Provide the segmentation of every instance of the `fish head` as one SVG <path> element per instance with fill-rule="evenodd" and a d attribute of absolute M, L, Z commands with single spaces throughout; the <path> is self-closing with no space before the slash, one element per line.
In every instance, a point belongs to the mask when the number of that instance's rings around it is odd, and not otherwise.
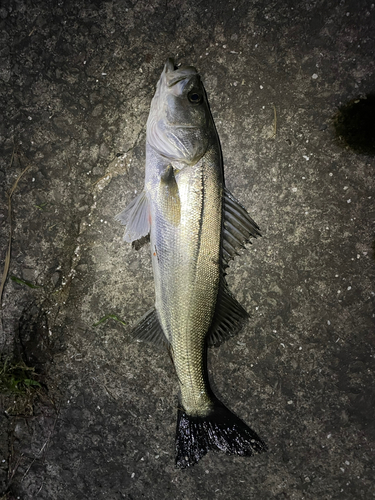
<path fill-rule="evenodd" d="M 215 130 L 213 124 L 204 88 L 197 70 L 191 66 L 182 66 L 176 68 L 172 59 L 168 59 L 158 82 L 156 91 L 152 101 L 147 126 L 147 140 L 153 149 L 166 158 L 177 161 L 183 164 L 193 165 L 205 154 Z"/>

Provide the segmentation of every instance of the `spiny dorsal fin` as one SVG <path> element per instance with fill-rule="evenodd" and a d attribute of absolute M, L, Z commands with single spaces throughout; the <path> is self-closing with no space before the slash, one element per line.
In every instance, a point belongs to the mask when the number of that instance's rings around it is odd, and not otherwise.
<path fill-rule="evenodd" d="M 250 316 L 248 314 L 245 310 L 232 295 L 227 286 L 224 279 L 222 279 L 222 285 L 219 292 L 214 317 L 211 327 L 206 338 L 207 345 L 216 347 L 228 339 L 236 335 L 241 329 L 245 320 Z"/>
<path fill-rule="evenodd" d="M 165 336 L 162 327 L 158 318 L 157 313 L 155 307 L 153 307 L 143 316 L 139 319 L 133 328 L 131 334 L 136 340 L 148 342 L 161 347 L 169 345 L 169 342 Z"/>
<path fill-rule="evenodd" d="M 249 242 L 251 237 L 256 237 L 261 235 L 258 226 L 249 215 L 246 210 L 226 188 L 224 188 L 223 207 L 224 212 L 223 217 L 222 244 L 222 249 L 223 265 L 225 269 L 228 265 L 228 262 L 236 256 L 239 249 L 244 247 L 245 243 Z"/>
<path fill-rule="evenodd" d="M 126 225 L 126 232 L 125 230 L 124 240 L 131 243 L 149 234 L 150 227 L 149 205 L 144 189 L 136 198 L 132 200 L 126 208 L 120 213 L 115 216 L 115 220 L 120 221 L 122 225 Z"/>

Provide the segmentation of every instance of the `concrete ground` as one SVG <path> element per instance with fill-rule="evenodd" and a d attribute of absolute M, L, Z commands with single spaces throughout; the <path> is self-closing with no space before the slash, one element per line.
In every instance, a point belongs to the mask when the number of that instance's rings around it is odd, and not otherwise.
<path fill-rule="evenodd" d="M 35 368 L 23 379 L 38 381 L 22 393 L 4 391 L 0 419 L 0 498 L 4 500 L 158 499 L 366 499 L 375 498 L 374 281 L 374 155 L 348 147 L 342 132 L 336 133 L 342 107 L 375 91 L 375 6 L 372 0 L 253 1 L 62 1 L 2 0 L 0 10 L 0 213 L 1 273 L 5 266 L 10 231 L 8 195 L 14 185 L 11 201 L 12 249 L 1 309 L 1 359 Z M 246 459 L 211 452 L 194 467 L 183 471 L 174 468 L 174 439 L 178 385 L 168 354 L 131 341 L 131 324 L 152 306 L 154 295 L 148 244 L 137 250 L 122 242 L 123 229 L 112 218 L 142 189 L 144 170 L 145 123 L 157 80 L 167 57 L 196 66 L 202 76 L 222 145 L 227 187 L 244 204 L 264 234 L 238 257 L 227 272 L 231 290 L 252 316 L 238 337 L 209 352 L 210 373 L 221 398 L 268 443 L 269 452 Z"/>

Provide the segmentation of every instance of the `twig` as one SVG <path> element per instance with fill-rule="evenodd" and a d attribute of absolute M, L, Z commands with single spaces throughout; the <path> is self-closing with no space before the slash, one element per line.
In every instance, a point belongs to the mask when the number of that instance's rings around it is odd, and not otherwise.
<path fill-rule="evenodd" d="M 275 105 L 273 105 L 274 111 L 274 132 L 273 137 L 276 137 L 277 129 L 277 116 L 276 109 Z"/>
<path fill-rule="evenodd" d="M 104 383 L 100 383 L 95 377 L 91 377 L 96 383 L 104 388 L 108 394 L 113 400 L 117 401 L 117 398 L 112 394 Z"/>
<path fill-rule="evenodd" d="M 51 430 L 47 439 L 37 454 L 29 465 L 27 469 L 22 478 L 22 482 L 23 481 L 29 472 L 36 460 L 40 459 L 46 454 L 50 440 L 55 429 L 56 424 L 59 417 L 59 410 L 57 410 L 57 414 L 54 421 L 53 426 Z"/>
<path fill-rule="evenodd" d="M 44 484 L 44 480 L 43 478 L 42 483 L 38 491 L 36 492 L 36 496 L 38 496 L 38 495 L 42 489 Z"/>
<path fill-rule="evenodd" d="M 7 483 L 7 487 L 9 487 L 18 468 L 25 454 L 21 453 L 16 462 L 11 472 L 9 467 L 8 475 L 9 477 Z"/>
<path fill-rule="evenodd" d="M 5 284 L 8 275 L 10 264 L 11 253 L 12 231 L 12 217 L 11 212 L 12 206 L 11 202 L 13 193 L 17 187 L 18 183 L 22 177 L 30 167 L 32 165 L 28 165 L 21 173 L 16 180 L 8 194 L 8 206 L 9 228 L 9 236 L 8 247 L 5 259 L 4 267 L 0 287 L 0 310 L 2 307 L 2 297 Z M 15 149 L 13 149 L 12 156 L 10 162 L 10 169 L 12 166 L 15 154 Z"/>

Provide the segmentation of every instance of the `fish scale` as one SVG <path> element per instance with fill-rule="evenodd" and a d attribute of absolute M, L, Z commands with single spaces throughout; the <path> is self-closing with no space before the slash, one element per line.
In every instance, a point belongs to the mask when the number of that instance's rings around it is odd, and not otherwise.
<path fill-rule="evenodd" d="M 229 262 L 250 238 L 260 236 L 259 229 L 243 207 L 225 187 L 220 145 L 201 79 L 194 67 L 188 66 L 175 67 L 171 59 L 166 62 L 153 99 L 147 124 L 145 188 L 117 218 L 126 228 L 124 239 L 131 242 L 149 233 L 155 289 L 155 306 L 142 317 L 133 328 L 134 338 L 168 346 L 173 360 L 180 389 L 180 402 L 177 413 L 176 442 L 176 466 L 182 468 L 194 465 L 210 450 L 219 450 L 228 454 L 247 455 L 266 450 L 266 446 L 259 436 L 219 401 L 210 387 L 207 371 L 207 346 L 219 344 L 239 332 L 248 314 L 230 293 L 225 280 L 225 270 Z"/>
<path fill-rule="evenodd" d="M 155 294 L 162 297 L 158 309 L 161 324 L 171 342 L 173 359 L 180 385 L 182 406 L 193 414 L 202 414 L 209 411 L 212 405 L 206 389 L 204 374 L 204 339 L 211 323 L 219 285 L 219 269 L 221 214 L 221 195 L 218 183 L 210 179 L 217 176 L 215 168 L 209 168 L 206 158 L 199 168 L 188 167 L 180 171 L 176 176 L 181 206 L 181 220 L 179 225 L 175 226 L 168 221 L 162 220 L 155 235 L 151 231 L 151 247 L 154 243 L 159 253 L 163 252 L 163 263 L 153 256 L 153 265 L 158 267 L 156 272 L 160 277 L 160 292 Z M 168 249 L 162 243 L 169 240 Z M 163 207 L 158 206 L 158 211 L 164 212 Z M 175 251 L 176 247 L 182 249 L 182 253 Z"/>

